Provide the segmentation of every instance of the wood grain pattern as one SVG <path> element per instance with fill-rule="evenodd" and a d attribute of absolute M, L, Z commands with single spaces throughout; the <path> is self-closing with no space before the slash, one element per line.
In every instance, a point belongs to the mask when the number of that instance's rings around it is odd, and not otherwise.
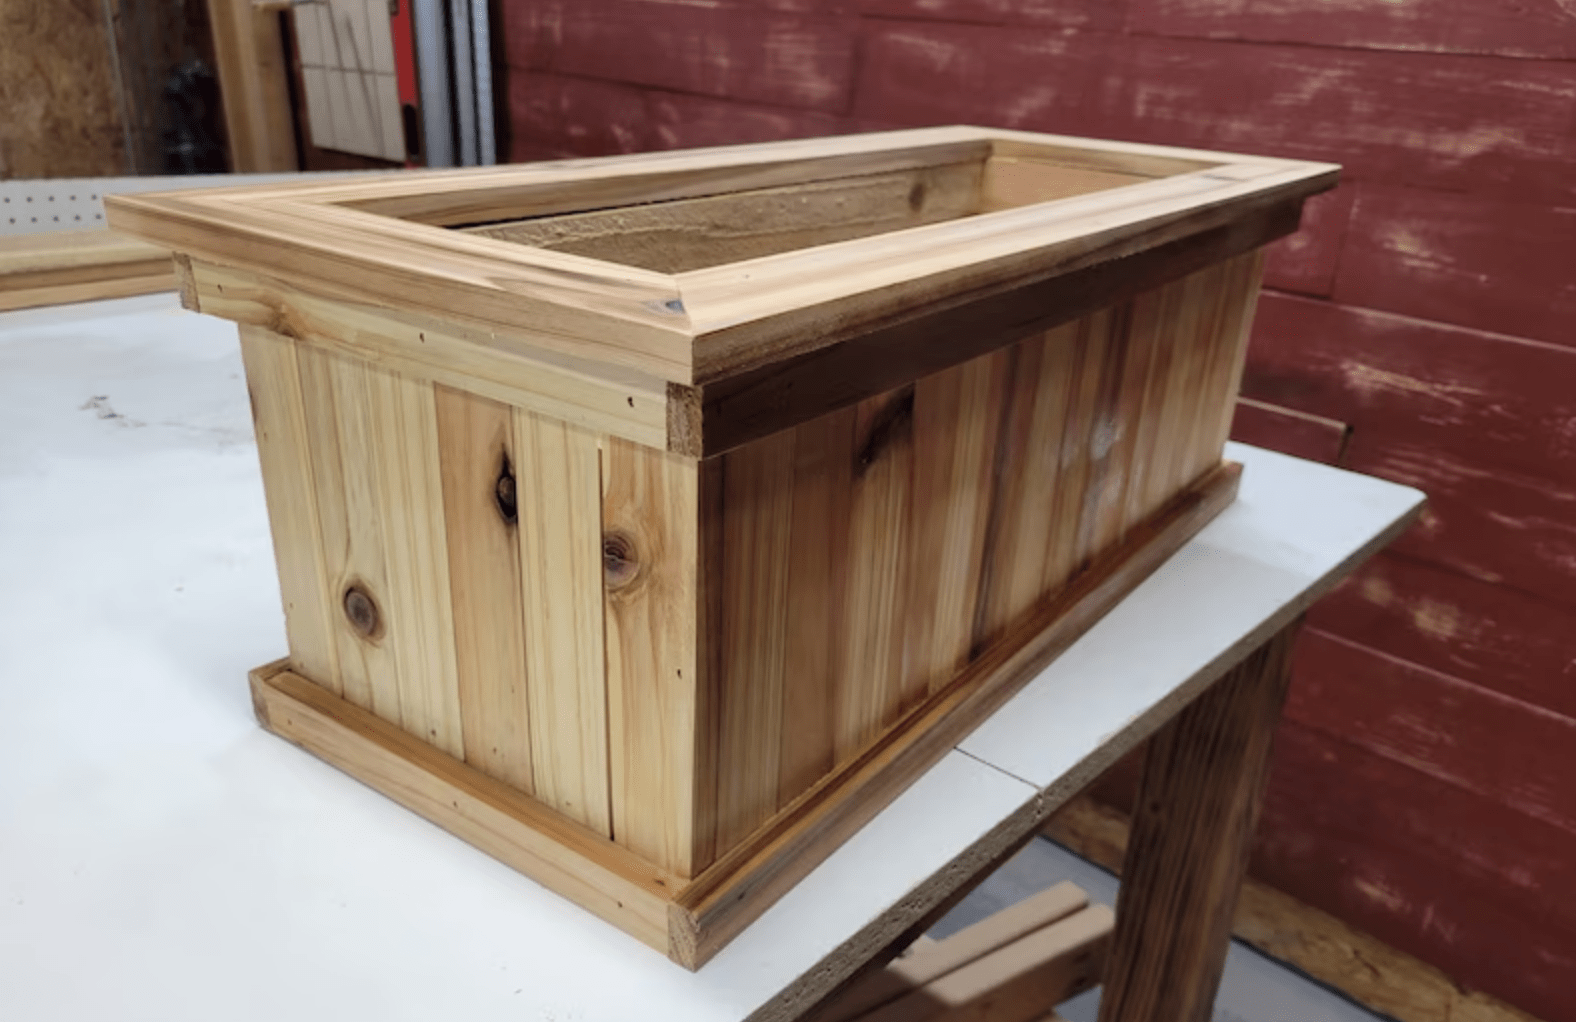
<path fill-rule="evenodd" d="M 1358 187 L 1347 181 L 1331 191 L 1312 197 L 1303 205 L 1301 226 L 1297 232 L 1274 243 L 1266 252 L 1265 283 L 1267 287 L 1326 298 L 1333 292 L 1340 259 Z"/>
<path fill-rule="evenodd" d="M 1463 194 L 1366 183 L 1359 185 L 1334 294 L 1339 303 L 1394 312 L 1417 318 L 1576 347 L 1568 325 L 1576 314 L 1576 285 L 1566 270 L 1576 259 L 1576 209 L 1569 195 L 1544 199 L 1532 191 L 1507 195 Z"/>
<path fill-rule="evenodd" d="M 304 348 L 298 352 L 312 454 L 314 487 L 333 605 L 341 689 L 347 700 L 396 725 L 401 723 L 400 693 L 393 648 L 385 641 L 391 602 L 378 478 L 373 453 L 369 364 Z M 353 589 L 370 604 L 372 613 L 354 621 L 345 613 Z"/>
<path fill-rule="evenodd" d="M 908 781 L 944 755 L 960 737 L 1012 695 L 1234 499 L 1241 466 L 1228 463 L 1141 526 L 1129 531 L 1121 545 L 1102 556 L 1070 585 L 1051 595 L 1011 634 L 986 650 L 946 687 L 909 712 L 855 759 L 843 764 L 781 810 L 746 843 L 724 853 L 680 894 L 673 905 L 671 957 L 693 968 L 707 960 L 819 862 L 901 792 Z"/>
<path fill-rule="evenodd" d="M 1313 10 L 1295 0 L 1212 0 L 1202 3 L 1185 0 L 1136 0 L 1128 6 L 1128 25 L 1134 32 L 1396 51 L 1418 51 L 1564 59 L 1576 58 L 1576 42 L 1571 39 L 1572 14 L 1559 0 L 1532 0 L 1514 3 L 1482 3 L 1471 0 L 1430 0 L 1414 4 L 1367 3 L 1362 0 L 1337 0 Z"/>
<path fill-rule="evenodd" d="M 1570 666 L 1576 659 L 1576 612 L 1502 587 L 1400 556 L 1386 554 L 1374 558 L 1310 611 L 1309 625 L 1405 661 L 1492 690 L 1571 719 L 1576 719 L 1576 691 L 1568 682 Z"/>
<path fill-rule="evenodd" d="M 723 456 L 721 467 L 721 502 L 726 511 L 716 542 L 721 542 L 721 664 L 745 684 L 722 684 L 718 752 L 716 838 L 719 847 L 729 848 L 746 838 L 777 807 L 786 723 L 789 621 L 788 595 L 793 564 L 791 543 L 794 488 L 795 434 L 791 430 Z M 825 642 L 824 636 L 804 636 L 804 641 Z"/>
<path fill-rule="evenodd" d="M 791 562 L 788 583 L 780 772 L 776 803 L 785 806 L 835 766 L 836 651 L 841 649 L 847 624 L 845 595 L 852 478 L 842 467 L 854 463 L 855 407 L 816 418 L 793 431 L 795 450 L 792 481 Z"/>
<path fill-rule="evenodd" d="M 436 415 L 452 608 L 458 692 L 465 760 L 470 766 L 527 794 L 534 792 L 529 716 L 529 680 L 526 673 L 523 590 L 516 523 L 518 516 L 512 409 L 505 405 L 441 386 L 436 388 Z M 506 490 L 511 505 L 500 504 Z"/>
<path fill-rule="evenodd" d="M 518 12 L 506 22 L 508 63 L 512 66 L 657 86 L 673 91 L 732 96 L 776 105 L 838 111 L 843 108 L 854 50 L 853 40 L 835 20 L 807 19 L 754 10 L 723 7 L 704 8 L 684 3 L 599 0 L 595 3 L 544 0 Z"/>
<path fill-rule="evenodd" d="M 1333 916 L 1250 877 L 1244 883 L 1233 922 L 1234 937 L 1316 979 L 1371 1010 L 1404 1022 L 1533 1022 L 1532 1017 L 1485 993 L 1465 990 L 1438 969 L 1395 948 Z M 1044 828 L 1047 837 L 1109 871 L 1120 874 L 1130 831 L 1129 819 L 1125 813 L 1082 796 L 1061 809 Z"/>
<path fill-rule="evenodd" d="M 1356 430 L 1392 441 L 1451 452 L 1458 460 L 1483 470 L 1512 470 L 1556 481 L 1576 477 L 1576 448 L 1567 426 L 1576 416 L 1576 397 L 1564 382 L 1576 371 L 1576 351 L 1568 347 L 1444 325 L 1398 315 L 1267 293 L 1261 302 L 1242 387 L 1247 397 L 1350 423 Z"/>
<path fill-rule="evenodd" d="M 697 692 L 702 680 L 697 642 L 699 521 L 699 469 L 693 460 L 610 439 L 602 453 L 601 548 L 606 659 L 607 749 L 613 838 L 674 875 L 689 877 L 705 863 L 696 861 L 696 746 L 705 737 L 698 731 Z"/>
<path fill-rule="evenodd" d="M 997 912 L 939 941 L 921 937 L 883 968 L 869 972 L 825 1006 L 812 1014 L 805 1022 L 850 1022 L 1032 933 L 1075 914 L 1088 906 L 1087 894 L 1070 882 L 1062 882 Z"/>
<path fill-rule="evenodd" d="M 168 250 L 103 229 L 0 236 L 0 311 L 175 290 L 174 272 Z"/>
<path fill-rule="evenodd" d="M 957 218 L 978 212 L 982 168 L 978 161 L 926 168 L 583 213 L 574 213 L 468 228 L 469 232 L 490 238 L 626 264 L 664 273 L 678 273 Z M 1032 182 L 1052 178 L 1064 195 L 1089 190 L 1053 171 L 1030 175 Z M 1002 208 L 1042 200 L 1025 184 Z M 1128 177 L 1104 184 L 1109 188 L 1143 179 Z"/>
<path fill-rule="evenodd" d="M 1576 966 L 1576 921 L 1570 908 L 1576 903 L 1568 857 L 1569 831 L 1538 821 L 1479 795 L 1386 758 L 1329 733 L 1287 721 L 1277 737 L 1277 767 L 1268 792 L 1253 870 L 1264 882 L 1367 933 L 1404 954 L 1422 959 L 1444 976 L 1487 975 L 1477 997 L 1466 996 L 1457 982 L 1427 987 L 1421 1005 L 1439 1019 L 1496 1015 L 1488 1009 L 1499 998 L 1540 1019 L 1559 1019 L 1570 992 L 1566 980 Z M 1455 935 L 1453 942 L 1438 941 L 1440 927 Z"/>
<path fill-rule="evenodd" d="M 1037 1022 L 1043 1018 L 1047 1005 L 1056 1005 L 1098 984 L 1111 936 L 1113 917 L 1110 908 L 1092 905 L 1063 920 L 1044 927 L 950 973 L 893 1002 L 862 1017 L 865 1022 Z"/>
<path fill-rule="evenodd" d="M 1290 676 L 1290 650 L 1297 631 L 1296 623 L 1277 634 L 1226 675 L 1150 741 L 1134 828 L 1124 864 L 1117 920 L 1100 1006 L 1101 1022 L 1137 1022 L 1148 1019 L 1205 1022 L 1213 1016 L 1214 1001 L 1229 944 L 1230 928 L 1269 765 L 1270 745 Z"/>
<path fill-rule="evenodd" d="M 540 804 L 357 707 L 290 673 L 284 664 L 275 663 L 252 672 L 252 693 L 259 721 L 270 730 L 303 747 L 444 828 L 661 951 L 668 950 L 667 900 L 681 883 L 593 831 L 544 809 Z"/>
<path fill-rule="evenodd" d="M 558 418 L 592 430 L 662 448 L 667 442 L 667 388 L 660 380 L 637 373 L 612 374 L 528 345 L 503 342 L 428 315 L 402 315 L 391 310 L 343 298 L 329 298 L 270 276 L 188 259 L 194 288 L 194 310 L 243 323 L 258 324 L 311 345 L 372 362 L 399 374 L 474 393 L 502 403 Z"/>
<path fill-rule="evenodd" d="M 248 378 L 249 394 L 277 564 L 293 668 L 337 694 L 342 690 L 336 640 L 337 595 L 329 586 L 331 576 L 319 526 L 317 495 L 313 474 L 313 439 L 307 419 L 296 347 L 292 341 L 258 328 L 243 326 L 240 332 L 241 354 Z"/>
<path fill-rule="evenodd" d="M 1537 820 L 1576 834 L 1576 807 L 1569 796 L 1566 779 L 1576 774 L 1576 720 L 1311 628 L 1300 642 L 1291 697 L 1286 706 L 1286 718 L 1344 739 L 1414 769 L 1487 798 Z M 1427 706 L 1426 719 L 1418 715 L 1421 706 Z M 1516 736 L 1512 749 L 1505 736 Z"/>
<path fill-rule="evenodd" d="M 593 156 L 770 141 L 831 135 L 858 129 L 856 124 L 839 114 L 674 92 L 616 82 L 534 71 L 512 65 L 508 70 L 511 160 L 517 162 L 576 156 Z"/>
<path fill-rule="evenodd" d="M 207 0 L 223 101 L 226 132 L 229 141 L 231 170 L 240 173 L 297 171 L 297 157 L 284 52 L 277 11 L 266 10 L 248 0 Z"/>
<path fill-rule="evenodd" d="M 1261 260 L 1250 253 L 1147 294 L 772 437 L 740 446 L 720 459 L 722 478 L 723 647 L 716 680 L 721 716 L 718 853 L 724 853 L 837 765 L 851 760 L 912 707 L 950 685 L 982 651 L 1012 632 L 1047 598 L 1219 461 L 1230 404 Z"/>
<path fill-rule="evenodd" d="M 1350 424 L 1248 398 L 1238 398 L 1230 435 L 1233 440 L 1332 465 L 1340 465 L 1351 430 Z"/>
<path fill-rule="evenodd" d="M 833 748 L 837 762 L 847 760 L 868 744 L 927 685 L 905 675 L 901 648 L 913 568 L 907 555 L 915 455 L 913 431 L 914 391 L 907 388 L 860 404 L 854 418 L 854 460 L 842 469 L 851 473 L 848 519 L 847 572 L 844 607 L 858 622 L 843 630 L 843 639 L 834 654 L 835 699 Z"/>
<path fill-rule="evenodd" d="M 455 757 L 464 759 L 463 735 L 440 466 L 434 388 L 430 384 L 369 368 L 366 372 L 370 450 L 376 478 L 376 496 L 386 559 L 388 614 L 386 639 L 396 664 L 400 721 L 405 729 Z"/>
<path fill-rule="evenodd" d="M 601 454 L 596 436 L 568 424 L 517 409 L 514 414 L 515 450 L 518 462 L 520 564 L 524 583 L 525 640 L 528 678 L 552 679 L 551 684 L 531 685 L 529 711 L 535 795 L 551 808 L 605 835 L 612 831 L 609 792 L 608 701 L 605 680 Z"/>

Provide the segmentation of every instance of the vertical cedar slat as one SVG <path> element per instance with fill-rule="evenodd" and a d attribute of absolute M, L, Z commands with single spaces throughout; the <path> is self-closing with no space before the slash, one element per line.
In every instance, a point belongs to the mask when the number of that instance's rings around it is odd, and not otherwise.
<path fill-rule="evenodd" d="M 845 609 L 848 527 L 852 495 L 856 409 L 849 406 L 796 427 L 791 535 L 792 539 L 786 611 L 787 631 L 777 805 L 785 805 L 833 768 L 836 759 L 835 724 L 838 656 L 846 623 Z"/>
<path fill-rule="evenodd" d="M 536 797 L 554 809 L 606 835 L 610 833 L 608 736 L 605 676 L 600 449 L 596 435 L 567 423 L 515 408 L 514 420 L 520 552 L 525 630 L 532 765 Z"/>
<path fill-rule="evenodd" d="M 1246 866 L 1269 764 L 1272 740 L 1289 681 L 1290 651 L 1300 622 L 1293 622 L 1249 655 L 1150 740 L 1122 874 L 1123 880 L 1099 1013 L 1100 1022 L 1208 1022 L 1229 946 L 1232 917 Z"/>
<path fill-rule="evenodd" d="M 995 458 L 1002 422 L 1001 408 L 1014 358 L 1003 350 L 927 378 L 915 385 L 915 441 L 914 518 L 907 557 L 911 568 L 910 613 L 906 624 L 904 667 L 913 677 L 909 688 L 933 691 L 946 684 L 967 662 L 973 645 L 973 622 L 980 593 L 987 520 L 989 516 Z"/>
<path fill-rule="evenodd" d="M 857 753 L 897 711 L 902 685 L 902 632 L 905 622 L 907 583 L 905 560 L 913 481 L 913 386 L 862 401 L 857 408 L 850 508 L 847 574 L 844 604 L 847 613 L 858 619 L 840 636 L 837 677 L 835 736 L 836 758 L 841 761 Z"/>
<path fill-rule="evenodd" d="M 300 674 L 337 694 L 342 691 L 334 631 L 337 599 L 331 590 L 318 519 L 316 488 L 313 484 L 310 431 L 307 423 L 295 342 L 260 327 L 241 325 L 240 340 L 265 488 L 265 497 L 277 561 L 292 667 Z"/>
<path fill-rule="evenodd" d="M 470 393 L 440 386 L 436 388 L 437 428 L 453 611 L 460 710 L 466 761 L 488 775 L 529 794 L 533 789 L 519 541 L 516 532 L 518 494 L 500 506 L 500 478 L 517 481 L 511 407 Z"/>
<path fill-rule="evenodd" d="M 696 647 L 699 471 L 696 461 L 612 437 L 603 442 L 601 514 L 607 684 L 608 743 L 612 836 L 617 842 L 656 865 L 686 878 L 694 871 L 696 691 L 700 678 Z"/>
<path fill-rule="evenodd" d="M 1081 355 L 1078 323 L 1072 323 L 1021 343 L 1010 383 L 1011 393 L 1003 410 L 1007 418 L 999 442 L 1003 447 L 997 462 L 981 595 L 974 646 L 984 647 L 1004 633 L 1044 590 L 1044 571 L 1055 527 L 1054 509 L 1060 494 L 1060 466 L 1069 405 Z"/>
<path fill-rule="evenodd" d="M 1090 358 L 1095 396 L 1089 410 L 1089 427 L 1087 435 L 1087 477 L 1075 532 L 1075 541 L 1071 559 L 1072 571 L 1079 571 L 1111 541 L 1112 530 L 1107 523 L 1118 507 L 1124 467 L 1121 463 L 1121 428 L 1122 388 L 1128 378 L 1126 367 L 1132 343 L 1132 302 L 1127 302 L 1108 310 L 1106 314 L 1088 318 L 1090 325 L 1100 324 L 1099 359 Z M 1047 572 L 1046 589 L 1053 589 L 1072 572 L 1064 571 L 1060 577 Z"/>
<path fill-rule="evenodd" d="M 434 387 L 431 383 L 369 367 L 370 419 L 388 572 L 389 620 L 385 641 L 391 645 L 397 662 L 401 727 L 457 758 L 464 758 L 446 534 L 444 523 Z"/>
<path fill-rule="evenodd" d="M 902 696 L 902 633 L 905 623 L 908 577 L 905 556 L 912 512 L 914 458 L 913 435 L 913 385 L 862 401 L 856 408 L 850 491 L 844 609 L 851 619 L 840 635 L 841 661 L 837 668 L 838 699 L 835 732 L 836 757 L 840 762 L 859 751 L 895 713 Z"/>
<path fill-rule="evenodd" d="M 1050 516 L 1051 534 L 1042 559 L 1042 572 L 1034 594 L 1017 613 L 1027 610 L 1043 593 L 1061 586 L 1079 569 L 1082 518 L 1094 487 L 1098 485 L 1093 459 L 1096 443 L 1097 414 L 1110 346 L 1113 317 L 1109 310 L 1101 310 L 1076 323 L 1078 358 L 1071 377 L 1070 396 L 1065 410 L 1059 466 L 1050 484 L 1055 495 L 1054 505 L 1028 510 Z"/>
<path fill-rule="evenodd" d="M 303 347 L 300 351 L 301 376 L 312 437 L 312 458 L 317 488 L 320 527 L 335 601 L 335 632 L 345 698 L 390 722 L 402 726 L 397 661 L 387 635 L 395 613 L 389 593 L 380 496 L 374 462 L 367 362 Z M 352 587 L 369 597 L 376 610 L 375 626 L 364 632 L 354 628 L 345 611 L 345 596 Z"/>
<path fill-rule="evenodd" d="M 787 665 L 788 592 L 793 543 L 795 431 L 787 430 L 724 455 L 721 476 L 723 492 L 722 662 L 725 666 L 720 713 L 719 755 L 727 767 L 718 777 L 717 835 L 721 847 L 728 848 L 748 835 L 776 809 L 781 765 L 785 673 Z"/>
<path fill-rule="evenodd" d="M 1164 415 L 1172 378 L 1172 367 L 1177 357 L 1176 333 L 1171 324 L 1176 304 L 1174 286 L 1159 289 L 1144 297 L 1145 302 L 1152 301 L 1157 330 L 1140 413 L 1138 449 L 1142 457 L 1136 463 L 1124 497 L 1124 522 L 1127 528 L 1136 527 L 1154 511 L 1153 496 L 1158 488 L 1157 480 L 1163 473 L 1163 460 L 1170 456 L 1170 439 L 1164 432 Z"/>
<path fill-rule="evenodd" d="M 1149 452 L 1143 445 L 1144 438 L 1141 421 L 1145 388 L 1156 349 L 1159 326 L 1157 301 L 1152 291 L 1136 297 L 1126 305 L 1125 351 L 1115 413 L 1116 435 L 1107 471 L 1107 484 L 1102 493 L 1093 542 L 1094 549 L 1102 550 L 1120 541 L 1127 532 L 1127 498 L 1132 486 L 1141 485 L 1137 475 Z"/>
<path fill-rule="evenodd" d="M 1222 387 L 1213 408 L 1216 418 L 1214 429 L 1206 438 L 1206 453 L 1213 452 L 1217 457 L 1229 435 L 1237 396 L 1245 366 L 1246 352 L 1262 284 L 1264 252 L 1260 249 L 1238 257 L 1231 264 L 1235 277 L 1228 302 L 1228 315 L 1222 329 L 1221 339 L 1225 361 Z"/>

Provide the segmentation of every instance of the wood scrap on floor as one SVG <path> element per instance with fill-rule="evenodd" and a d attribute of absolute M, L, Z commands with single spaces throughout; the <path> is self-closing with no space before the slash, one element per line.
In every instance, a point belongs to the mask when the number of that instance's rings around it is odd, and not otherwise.
<path fill-rule="evenodd" d="M 170 251 L 105 229 L 82 230 L 0 237 L 0 311 L 138 295 L 177 289 Z"/>
<path fill-rule="evenodd" d="M 1115 920 L 1109 907 L 1088 904 L 1087 894 L 1071 883 L 1062 883 L 939 941 L 922 938 L 884 968 L 868 974 L 810 1017 L 810 1022 L 1054 1022 L 1058 1017 L 1045 1011 L 1097 984 Z"/>

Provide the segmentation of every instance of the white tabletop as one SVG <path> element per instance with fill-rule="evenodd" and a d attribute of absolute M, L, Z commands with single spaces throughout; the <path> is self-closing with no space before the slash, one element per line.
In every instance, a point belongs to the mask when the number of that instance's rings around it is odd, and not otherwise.
<path fill-rule="evenodd" d="M 1234 444 L 1229 454 L 1246 466 L 1239 500 L 1016 697 L 697 974 L 692 974 L 254 724 L 245 672 L 284 653 L 283 623 L 240 362 L 231 324 L 186 313 L 168 295 L 0 315 L 0 1018 L 22 1020 L 426 1020 L 584 1022 L 668 1019 L 707 1022 L 783 1013 L 783 993 L 835 979 L 817 965 L 841 946 L 868 945 L 923 913 L 960 879 L 1003 822 L 1037 811 L 1142 737 L 1393 534 L 1422 500 L 1417 491 Z"/>

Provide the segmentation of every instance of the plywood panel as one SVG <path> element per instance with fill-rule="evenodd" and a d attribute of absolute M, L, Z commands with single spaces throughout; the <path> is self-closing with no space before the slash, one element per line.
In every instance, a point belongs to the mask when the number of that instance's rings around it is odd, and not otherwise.
<path fill-rule="evenodd" d="M 487 775 L 529 794 L 533 789 L 522 579 L 517 531 L 518 501 L 512 411 L 507 405 L 443 386 L 436 386 L 436 411 L 460 709 L 466 762 Z"/>
<path fill-rule="evenodd" d="M 604 442 L 601 551 L 605 596 L 607 723 L 612 832 L 615 841 L 660 867 L 687 878 L 703 864 L 695 862 L 696 744 L 711 737 L 698 735 L 696 698 L 701 669 L 697 652 L 699 467 L 695 461 L 617 439 Z"/>
<path fill-rule="evenodd" d="M 517 409 L 514 413 L 521 559 L 528 677 L 552 679 L 550 684 L 530 686 L 529 707 L 533 776 L 536 794 L 547 805 L 605 835 L 610 834 L 609 771 L 604 645 L 601 455 L 598 436 L 566 423 Z"/>

